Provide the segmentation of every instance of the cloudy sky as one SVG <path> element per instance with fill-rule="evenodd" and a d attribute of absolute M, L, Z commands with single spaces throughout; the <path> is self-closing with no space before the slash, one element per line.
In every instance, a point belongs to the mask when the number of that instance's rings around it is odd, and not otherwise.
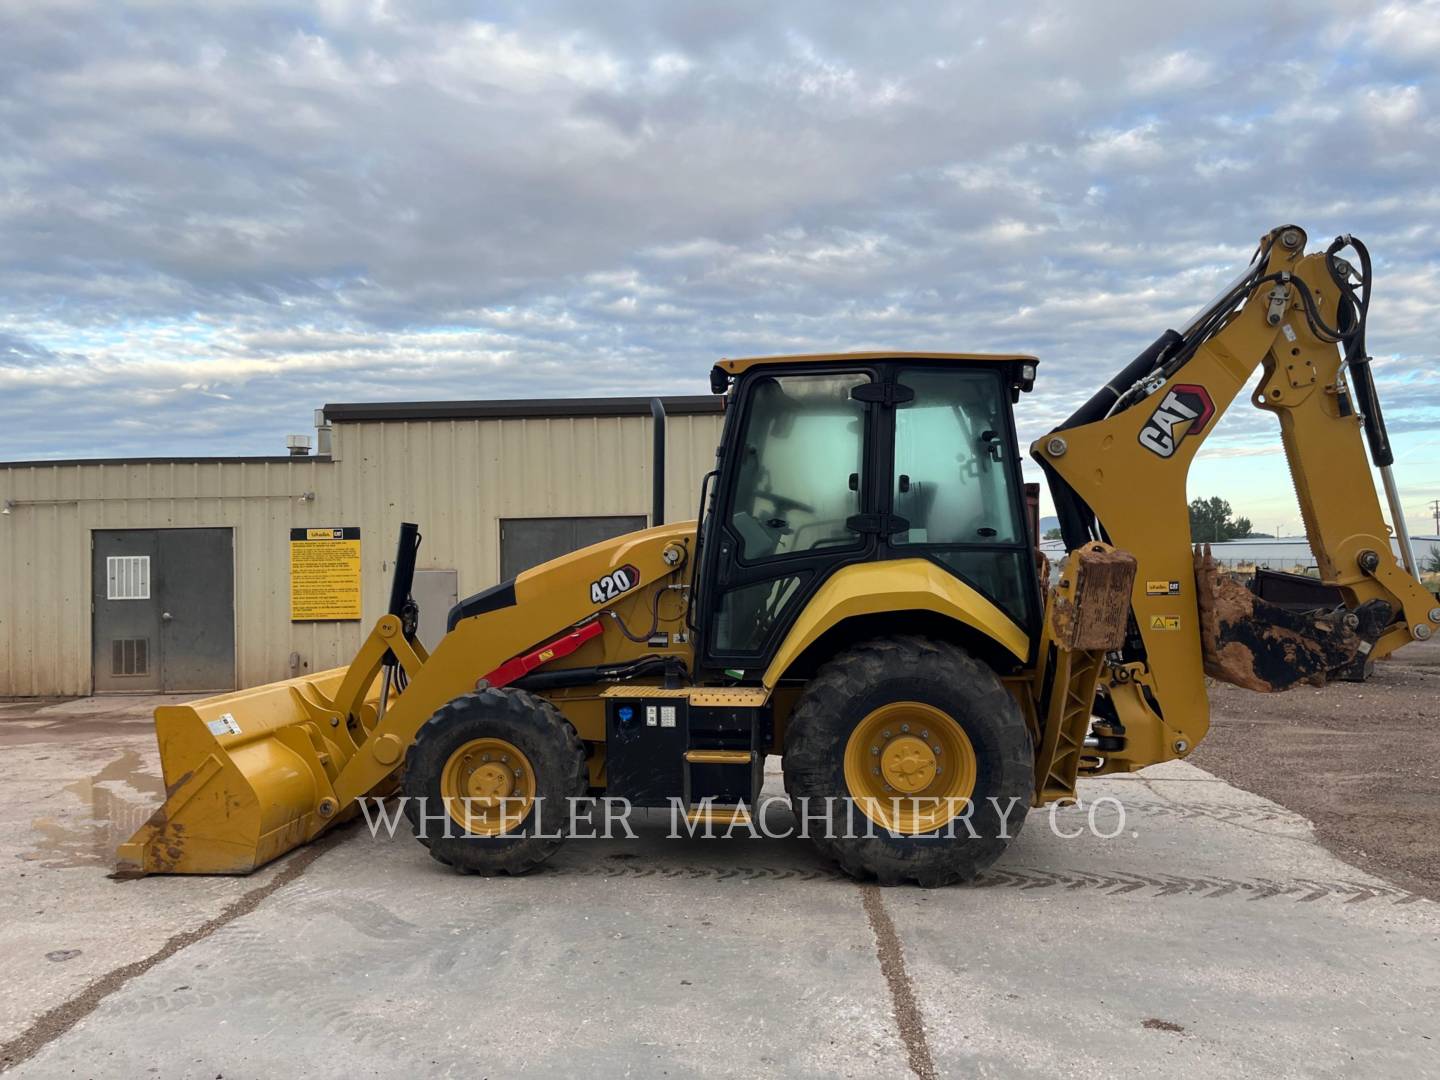
<path fill-rule="evenodd" d="M 1022 439 L 1038 436 L 1144 345 L 1211 296 L 1273 224 L 1295 221 L 1320 242 L 1347 230 L 1368 240 L 1379 261 L 1370 335 L 1414 528 L 1432 532 L 1426 503 L 1440 496 L 1440 3 L 1083 3 L 443 3 L 90 3 L 0 0 L 0 458 L 277 452 L 324 401 L 700 392 L 717 356 L 856 348 L 1025 350 L 1042 356 L 1040 389 L 1021 404 Z M 1241 401 L 1192 473 L 1191 495 L 1223 494 L 1265 530 L 1299 525 L 1273 423 Z"/>

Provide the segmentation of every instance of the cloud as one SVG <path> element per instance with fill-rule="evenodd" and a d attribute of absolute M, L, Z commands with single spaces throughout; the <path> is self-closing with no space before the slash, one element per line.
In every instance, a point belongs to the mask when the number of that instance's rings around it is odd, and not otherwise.
<path fill-rule="evenodd" d="M 717 355 L 845 348 L 1017 349 L 1042 355 L 1040 387 L 1021 407 L 1025 440 L 1065 415 L 1127 359 L 1213 294 L 1271 225 L 1296 220 L 1318 241 L 1345 230 L 1371 239 L 1380 272 L 1370 338 L 1381 383 L 1404 386 L 1393 423 L 1420 431 L 1440 414 L 1432 304 L 1440 280 L 1436 4 L 1315 3 L 1261 10 L 1237 0 L 1187 10 L 1118 3 L 893 4 L 883 19 L 822 3 L 468 5 L 421 3 L 42 4 L 0 3 L 0 458 L 274 450 L 324 401 L 700 391 Z M 1272 435 L 1249 411 L 1214 437 L 1221 448 Z"/>
<path fill-rule="evenodd" d="M 1158 57 L 1143 58 L 1131 63 L 1130 87 L 1137 93 L 1143 95 L 1192 90 L 1210 81 L 1214 67 L 1211 61 L 1184 50 L 1177 50 Z"/>
<path fill-rule="evenodd" d="M 1433 66 L 1440 58 L 1440 3 L 1435 0 L 1421 0 L 1413 3 L 1389 3 L 1372 12 L 1364 24 L 1363 34 L 1367 48 L 1373 51 Z"/>

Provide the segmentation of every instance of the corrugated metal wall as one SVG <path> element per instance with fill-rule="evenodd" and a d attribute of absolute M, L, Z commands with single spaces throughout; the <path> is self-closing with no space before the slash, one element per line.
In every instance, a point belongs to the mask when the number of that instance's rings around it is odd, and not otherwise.
<path fill-rule="evenodd" d="M 418 568 L 455 569 L 462 597 L 498 581 L 500 517 L 647 515 L 650 496 L 650 420 L 644 416 L 542 419 L 357 422 L 335 425 L 333 459 L 0 466 L 0 497 L 15 504 L 0 520 L 0 695 L 74 695 L 91 690 L 90 534 L 93 529 L 228 526 L 235 530 L 237 678 L 242 687 L 290 676 L 290 653 L 299 653 L 305 671 L 345 664 L 385 604 L 399 522 L 419 521 L 424 538 Z M 293 526 L 360 525 L 364 619 L 358 623 L 290 623 L 288 530 Z M 711 466 L 722 420 L 720 414 L 674 415 L 668 421 L 667 520 L 694 517 L 700 479 Z"/>

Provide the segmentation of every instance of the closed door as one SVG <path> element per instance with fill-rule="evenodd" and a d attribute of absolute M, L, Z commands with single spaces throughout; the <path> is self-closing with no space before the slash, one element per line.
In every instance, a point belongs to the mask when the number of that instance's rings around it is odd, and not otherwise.
<path fill-rule="evenodd" d="M 738 388 L 737 426 L 723 466 L 715 519 L 706 525 L 704 553 L 707 589 L 701 604 L 705 656 L 709 666 L 759 670 L 803 606 L 829 575 L 841 566 L 873 557 L 878 523 L 865 520 L 870 485 L 866 480 L 871 391 L 878 388 L 867 370 L 753 376 Z"/>
<path fill-rule="evenodd" d="M 439 644 L 446 632 L 448 613 L 458 600 L 458 580 L 456 570 L 436 570 L 417 570 L 414 576 L 411 594 L 419 609 L 418 637 L 427 650 L 433 651 Z"/>
<path fill-rule="evenodd" d="M 176 692 L 235 688 L 233 538 L 229 528 L 202 529 L 98 530 L 93 533 L 93 682 L 96 691 Z"/>
<path fill-rule="evenodd" d="M 501 580 L 508 580 L 529 568 L 587 546 L 645 528 L 647 524 L 646 516 L 605 516 L 601 517 L 569 517 L 510 519 L 501 519 Z"/>

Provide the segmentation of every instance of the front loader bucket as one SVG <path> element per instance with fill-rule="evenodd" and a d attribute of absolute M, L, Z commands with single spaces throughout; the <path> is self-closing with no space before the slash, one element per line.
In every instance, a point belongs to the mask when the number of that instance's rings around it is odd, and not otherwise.
<path fill-rule="evenodd" d="M 349 723 L 331 705 L 348 669 L 338 669 L 156 710 L 156 729 L 167 799 L 147 823 L 118 850 L 117 870 L 120 874 L 175 873 L 245 874 L 310 840 L 345 815 L 339 815 L 330 779 L 353 751 Z"/>

